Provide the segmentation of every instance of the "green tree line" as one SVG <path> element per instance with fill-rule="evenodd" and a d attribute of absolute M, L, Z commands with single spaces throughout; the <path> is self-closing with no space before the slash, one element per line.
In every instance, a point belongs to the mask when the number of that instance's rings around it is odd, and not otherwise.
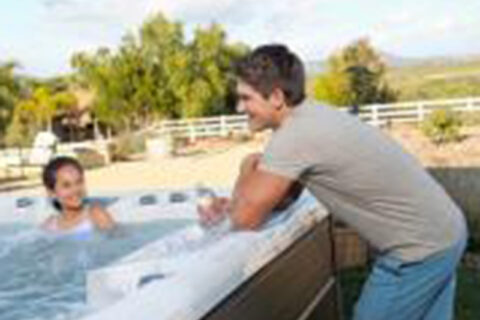
<path fill-rule="evenodd" d="M 391 88 L 387 82 L 386 77 L 387 66 L 379 54 L 367 39 L 359 39 L 346 46 L 329 57 L 327 63 L 327 71 L 317 76 L 314 81 L 314 98 L 332 105 L 341 106 L 358 106 L 375 103 L 383 103 L 395 101 L 397 96 L 397 92 Z"/>
<path fill-rule="evenodd" d="M 52 121 L 58 114 L 76 117 L 79 102 L 74 92 L 78 88 L 90 93 L 93 98 L 88 107 L 92 117 L 118 133 L 128 132 L 165 118 L 173 119 L 208 116 L 233 113 L 235 108 L 234 79 L 231 70 L 232 64 L 250 51 L 245 44 L 228 42 L 226 33 L 219 24 L 196 28 L 188 40 L 182 23 L 170 20 L 160 13 L 149 17 L 136 32 L 127 33 L 116 48 L 100 48 L 92 52 L 77 52 L 71 56 L 72 72 L 68 75 L 42 80 L 28 78 L 15 75 L 16 64 L 12 62 L 0 64 L 0 145 L 28 145 L 38 131 L 52 129 Z M 478 92 L 477 82 L 473 88 L 457 81 L 455 85 L 442 80 L 431 81 L 423 86 L 399 86 L 392 79 L 390 70 L 378 51 L 372 46 L 368 39 L 358 39 L 335 52 L 328 58 L 326 71 L 315 76 L 310 94 L 314 99 L 338 106 L 359 106 L 374 103 L 386 103 L 405 98 L 414 99 L 456 96 L 461 94 Z"/>
<path fill-rule="evenodd" d="M 169 21 L 164 15 L 159 14 L 145 21 L 138 34 L 127 34 L 120 45 L 114 52 L 104 47 L 92 54 L 81 52 L 72 56 L 72 65 L 76 71 L 77 80 L 95 93 L 94 112 L 98 119 L 114 127 L 133 128 L 142 126 L 154 120 L 162 118 L 181 118 L 206 116 L 233 112 L 233 79 L 230 72 L 232 63 L 249 50 L 243 45 L 231 45 L 226 42 L 226 34 L 220 25 L 213 24 L 207 28 L 195 30 L 192 41 L 186 41 L 182 23 Z"/>
<path fill-rule="evenodd" d="M 72 74 L 43 80 L 15 76 L 16 63 L 5 63 L 0 65 L 0 127 L 1 143 L 9 145 L 29 145 L 37 131 L 52 129 L 52 119 L 60 114 L 74 114 L 78 105 L 77 97 L 72 92 L 79 88 L 93 93 L 93 100 L 89 106 L 92 117 L 118 132 L 129 131 L 142 127 L 159 119 L 170 118 L 185 118 L 234 113 L 234 81 L 231 71 L 233 63 L 249 51 L 248 47 L 240 43 L 228 44 L 226 33 L 220 25 L 216 24 L 194 30 L 192 37 L 187 41 L 182 23 L 168 20 L 163 14 L 157 14 L 147 19 L 136 32 L 126 34 L 117 48 L 100 48 L 93 52 L 77 52 L 71 56 Z"/>

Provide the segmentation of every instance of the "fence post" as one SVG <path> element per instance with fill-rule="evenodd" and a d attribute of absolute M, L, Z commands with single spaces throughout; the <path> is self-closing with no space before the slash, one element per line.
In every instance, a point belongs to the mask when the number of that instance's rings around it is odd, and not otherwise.
<path fill-rule="evenodd" d="M 228 135 L 228 131 L 227 126 L 226 119 L 225 115 L 222 115 L 220 119 L 221 125 L 221 136 L 223 137 L 227 137 Z"/>
<path fill-rule="evenodd" d="M 474 105 L 473 98 L 469 97 L 471 98 L 468 98 L 467 103 L 467 111 L 473 111 L 475 110 Z"/>
<path fill-rule="evenodd" d="M 189 140 L 191 143 L 195 143 L 196 141 L 196 134 L 195 127 L 193 121 L 190 121 L 189 126 Z"/>
<path fill-rule="evenodd" d="M 423 122 L 425 118 L 425 107 L 423 103 L 420 103 L 418 106 L 418 120 L 419 122 Z"/>
<path fill-rule="evenodd" d="M 373 125 L 378 127 L 380 125 L 379 116 L 379 106 L 375 104 L 376 105 L 372 105 L 371 112 L 372 110 L 372 123 Z"/>
<path fill-rule="evenodd" d="M 249 130 L 249 124 L 247 119 L 245 122 L 244 120 L 242 127 L 243 125 L 243 130 L 244 132 L 248 132 Z"/>

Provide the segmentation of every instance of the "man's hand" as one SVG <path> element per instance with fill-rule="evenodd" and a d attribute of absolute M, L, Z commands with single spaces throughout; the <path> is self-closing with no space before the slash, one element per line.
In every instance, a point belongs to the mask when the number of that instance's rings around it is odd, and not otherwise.
<path fill-rule="evenodd" d="M 219 223 L 225 219 L 228 214 L 229 216 L 231 209 L 231 201 L 229 198 L 221 197 L 216 198 L 207 198 L 203 201 L 198 204 L 197 209 L 200 216 L 200 224 L 205 227 L 210 227 Z"/>
<path fill-rule="evenodd" d="M 220 223 L 228 214 L 232 220 L 232 223 L 235 229 L 255 229 L 265 220 L 275 207 L 283 198 L 287 193 L 294 182 L 287 178 L 266 171 L 258 170 L 258 168 L 262 154 L 258 153 L 254 153 L 246 157 L 242 162 L 240 169 L 240 174 L 236 182 L 232 198 L 208 198 L 205 203 L 200 203 L 198 209 L 201 225 L 208 227 Z"/>

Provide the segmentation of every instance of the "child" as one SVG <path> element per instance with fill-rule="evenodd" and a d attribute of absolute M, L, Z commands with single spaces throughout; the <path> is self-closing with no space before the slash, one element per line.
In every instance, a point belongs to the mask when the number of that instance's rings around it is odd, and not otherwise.
<path fill-rule="evenodd" d="M 78 161 L 73 158 L 67 157 L 57 157 L 49 162 L 44 169 L 43 174 L 43 183 L 47 190 L 49 197 L 53 198 L 52 203 L 58 214 L 50 216 L 43 225 L 43 229 L 62 235 L 71 235 L 78 236 L 87 235 L 96 229 L 103 230 L 108 230 L 114 228 L 114 222 L 111 216 L 102 208 L 96 204 L 90 204 L 85 201 L 86 191 L 84 176 L 84 170 Z"/>

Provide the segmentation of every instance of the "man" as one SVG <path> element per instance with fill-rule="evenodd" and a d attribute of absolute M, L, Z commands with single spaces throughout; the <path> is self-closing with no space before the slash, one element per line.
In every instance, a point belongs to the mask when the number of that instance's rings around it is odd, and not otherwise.
<path fill-rule="evenodd" d="M 445 192 L 412 156 L 408 155 L 395 143 L 379 130 L 366 124 L 345 112 L 334 110 L 326 106 L 309 105 L 304 102 L 305 77 L 302 62 L 283 45 L 268 45 L 258 48 L 240 62 L 236 68 L 239 108 L 248 114 L 250 127 L 254 132 L 273 128 L 273 134 L 263 154 L 250 156 L 244 161 L 231 201 L 219 200 L 200 212 L 205 221 L 216 224 L 223 216 L 223 212 L 228 211 L 233 226 L 238 229 L 255 229 L 261 224 L 295 181 L 300 181 L 335 216 L 353 227 L 378 250 L 379 255 L 356 307 L 354 319 L 359 320 L 409 320 L 424 319 L 433 320 L 452 319 L 455 287 L 455 270 L 464 250 L 467 233 L 463 214 Z"/>

